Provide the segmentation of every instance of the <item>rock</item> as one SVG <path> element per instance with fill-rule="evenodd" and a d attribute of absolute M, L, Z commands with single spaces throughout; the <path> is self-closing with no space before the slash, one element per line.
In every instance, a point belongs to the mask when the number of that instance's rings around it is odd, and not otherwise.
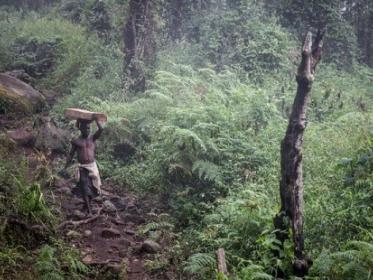
<path fill-rule="evenodd" d="M 127 214 L 123 216 L 122 217 L 125 222 L 131 222 L 135 224 L 141 224 L 145 223 L 146 220 L 142 216 L 129 214 Z"/>
<path fill-rule="evenodd" d="M 90 255 L 86 255 L 83 259 L 82 261 L 84 264 L 88 264 L 87 265 L 92 263 L 93 259 L 94 258 Z"/>
<path fill-rule="evenodd" d="M 86 237 L 90 237 L 92 235 L 92 231 L 88 230 L 85 230 L 84 233 L 85 238 Z"/>
<path fill-rule="evenodd" d="M 126 229 L 125 232 L 126 234 L 131 235 L 135 235 L 135 231 L 130 229 Z"/>
<path fill-rule="evenodd" d="M 144 269 L 141 261 L 137 259 L 133 259 L 135 260 L 130 261 L 128 265 L 127 264 L 128 268 L 128 272 L 133 273 L 139 273 L 143 271 Z"/>
<path fill-rule="evenodd" d="M 0 104 L 2 104 L 0 108 L 0 113 L 19 112 L 28 114 L 40 111 L 43 106 L 45 102 L 44 96 L 39 92 L 29 85 L 18 79 L 7 74 L 0 73 Z"/>
<path fill-rule="evenodd" d="M 63 187 L 57 190 L 62 194 L 69 195 L 71 195 L 71 189 L 68 187 Z"/>
<path fill-rule="evenodd" d="M 129 205 L 128 207 L 127 205 L 126 211 L 127 213 L 135 215 L 140 214 L 140 212 L 138 208 L 136 207 L 138 206 L 133 205 Z"/>
<path fill-rule="evenodd" d="M 112 273 L 116 274 L 120 274 L 122 271 L 122 266 L 120 264 L 114 263 L 110 263 L 107 265 L 107 269 Z"/>
<path fill-rule="evenodd" d="M 125 209 L 126 208 L 126 204 L 124 200 L 125 199 L 123 199 L 119 197 L 112 197 L 114 198 L 110 198 L 110 202 L 115 206 L 117 210 L 121 211 Z"/>
<path fill-rule="evenodd" d="M 27 74 L 25 70 L 21 69 L 16 69 L 14 70 L 5 72 L 4 74 L 6 74 L 22 81 L 28 84 L 32 84 L 34 82 L 34 78 L 33 78 L 28 74 Z"/>
<path fill-rule="evenodd" d="M 103 198 L 100 196 L 98 196 L 94 198 L 93 201 L 98 202 L 99 203 L 103 201 Z"/>
<path fill-rule="evenodd" d="M 101 235 L 103 238 L 108 239 L 116 239 L 121 237 L 119 236 L 121 236 L 119 231 L 115 229 L 110 228 L 106 228 L 102 230 Z"/>
<path fill-rule="evenodd" d="M 67 232 L 66 236 L 69 237 L 73 238 L 77 238 L 81 237 L 81 234 L 80 233 L 76 231 L 70 230 L 71 231 Z"/>
<path fill-rule="evenodd" d="M 44 151 L 51 150 L 55 152 L 61 153 L 65 153 L 69 143 L 68 135 L 65 131 L 61 129 L 56 127 L 55 123 L 49 118 L 43 118 L 38 120 L 34 125 L 39 126 L 35 139 L 35 143 L 34 146 L 39 150 Z"/>
<path fill-rule="evenodd" d="M 103 204 L 104 210 L 104 211 L 109 212 L 116 212 L 117 210 L 114 204 L 109 200 L 105 200 Z"/>
<path fill-rule="evenodd" d="M 74 210 L 73 212 L 73 216 L 76 218 L 80 219 L 84 219 L 86 216 L 84 213 L 79 210 Z"/>
<path fill-rule="evenodd" d="M 152 253 L 153 254 L 158 252 L 162 249 L 160 245 L 156 242 L 152 240 L 148 239 L 144 241 L 141 247 L 141 250 L 148 253 Z"/>
<path fill-rule="evenodd" d="M 118 244 L 121 246 L 127 247 L 131 246 L 131 241 L 127 240 L 129 239 L 121 238 L 123 239 L 118 240 Z"/>
<path fill-rule="evenodd" d="M 8 137 L 12 139 L 14 141 L 19 145 L 24 146 L 32 146 L 32 145 L 34 141 L 34 137 L 32 133 L 21 128 L 22 129 L 18 129 L 10 131 L 7 132 Z"/>

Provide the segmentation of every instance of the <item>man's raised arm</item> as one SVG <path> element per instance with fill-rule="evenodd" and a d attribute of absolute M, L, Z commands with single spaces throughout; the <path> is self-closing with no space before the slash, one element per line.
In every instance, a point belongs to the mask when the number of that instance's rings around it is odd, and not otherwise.
<path fill-rule="evenodd" d="M 103 129 L 100 123 L 97 119 L 96 117 L 95 120 L 98 130 L 97 128 L 97 130 L 93 136 L 93 140 L 95 141 L 96 140 L 101 136 Z"/>

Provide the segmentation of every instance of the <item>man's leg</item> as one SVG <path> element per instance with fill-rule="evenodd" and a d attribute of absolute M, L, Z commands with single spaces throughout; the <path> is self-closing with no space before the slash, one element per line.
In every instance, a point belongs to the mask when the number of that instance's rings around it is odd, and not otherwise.
<path fill-rule="evenodd" d="M 88 214 L 92 214 L 91 206 L 90 191 L 90 181 L 89 174 L 88 170 L 84 169 L 85 168 L 80 168 L 80 184 L 82 192 L 84 203 L 85 201 L 85 207 L 88 212 Z"/>

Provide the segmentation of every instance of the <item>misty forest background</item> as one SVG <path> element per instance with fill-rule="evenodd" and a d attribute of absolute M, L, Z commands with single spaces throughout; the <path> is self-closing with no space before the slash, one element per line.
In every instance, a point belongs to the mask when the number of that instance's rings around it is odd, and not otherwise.
<path fill-rule="evenodd" d="M 373 87 L 373 2 L 369 0 L 189 0 L 101 0 L 0 0 L 0 72 L 22 68 L 31 78 L 34 87 L 59 93 L 57 101 L 48 109 L 60 128 L 73 128 L 63 115 L 65 107 L 77 107 L 106 113 L 109 119 L 98 150 L 98 161 L 103 178 L 125 188 L 141 197 L 150 197 L 164 207 L 168 215 L 156 222 L 149 223 L 145 231 L 160 231 L 168 234 L 169 244 L 149 266 L 150 270 L 171 270 L 180 279 L 216 279 L 215 249 L 224 247 L 231 279 L 274 279 L 280 270 L 288 279 L 292 274 L 293 243 L 289 241 L 277 256 L 272 252 L 280 247 L 274 233 L 273 218 L 279 210 L 280 142 L 284 135 L 296 88 L 295 73 L 301 58 L 301 48 L 305 31 L 326 28 L 324 51 L 313 84 L 304 141 L 305 229 L 306 252 L 314 260 L 308 279 L 372 279 L 373 259 L 373 150 L 372 95 Z M 80 260 L 76 252 L 56 236 L 46 244 L 40 244 L 31 250 L 21 247 L 16 239 L 0 241 L 0 276 L 27 279 L 83 279 L 91 272 Z M 2 144 L 0 163 L 0 214 L 2 218 L 16 214 L 26 220 L 52 223 L 59 218 L 41 198 L 37 207 L 28 205 L 31 194 L 42 193 L 40 180 L 29 181 L 24 168 L 8 158 L 10 151 Z M 0 114 L 7 114 L 7 104 L 0 104 Z M 61 269 L 64 262 L 69 262 L 69 269 Z M 25 271 L 35 276 L 26 278 Z"/>

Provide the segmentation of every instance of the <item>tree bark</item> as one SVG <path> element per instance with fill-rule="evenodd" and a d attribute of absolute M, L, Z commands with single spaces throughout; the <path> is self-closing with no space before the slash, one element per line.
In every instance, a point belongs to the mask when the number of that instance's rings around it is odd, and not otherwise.
<path fill-rule="evenodd" d="M 216 252 L 217 258 L 217 266 L 218 272 L 224 275 L 228 275 L 228 272 L 225 257 L 225 250 L 223 248 L 219 248 Z"/>
<path fill-rule="evenodd" d="M 124 52 L 125 52 L 124 68 L 130 80 L 130 89 L 137 91 L 145 91 L 145 72 L 142 65 L 149 65 L 153 64 L 155 60 L 156 42 L 154 35 L 155 24 L 154 16 L 157 11 L 155 2 L 147 0 L 130 0 L 129 5 L 129 16 L 123 31 Z"/>
<path fill-rule="evenodd" d="M 312 35 L 309 31 L 305 38 L 302 50 L 302 60 L 298 68 L 298 72 L 296 78 L 298 86 L 287 128 L 286 134 L 281 144 L 281 176 L 280 187 L 281 207 L 280 211 L 273 221 L 277 230 L 277 238 L 283 243 L 287 237 L 288 225 L 285 220 L 286 217 L 290 219 L 294 245 L 294 253 L 295 259 L 293 265 L 295 275 L 301 277 L 306 275 L 310 267 L 311 263 L 306 257 L 304 253 L 304 241 L 303 228 L 304 220 L 303 216 L 304 208 L 303 194 L 304 190 L 303 181 L 302 151 L 303 145 L 303 137 L 306 124 L 306 114 L 316 67 L 321 58 L 321 54 L 323 43 L 323 38 L 324 32 L 319 31 L 313 43 L 312 42 Z"/>

